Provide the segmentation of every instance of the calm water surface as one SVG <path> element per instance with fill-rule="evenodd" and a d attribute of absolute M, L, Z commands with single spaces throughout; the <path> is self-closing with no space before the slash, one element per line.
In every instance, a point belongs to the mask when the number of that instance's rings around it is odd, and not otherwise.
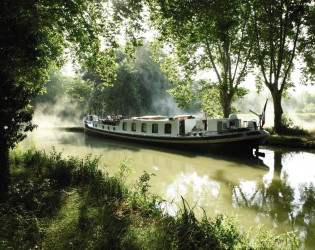
<path fill-rule="evenodd" d="M 169 150 L 88 136 L 78 133 L 40 129 L 35 132 L 31 133 L 27 139 L 20 144 L 20 148 L 24 149 L 34 145 L 39 149 L 43 149 L 47 152 L 52 151 L 53 145 L 57 152 L 63 151 L 64 156 L 70 155 L 83 157 L 89 153 L 100 156 L 104 169 L 112 173 L 117 171 L 119 162 L 127 158 L 133 158 L 131 166 L 136 171 L 129 176 L 135 180 L 145 171 L 155 174 L 150 181 L 152 187 L 151 192 L 159 195 L 170 203 L 168 210 L 171 214 L 176 212 L 181 203 L 181 196 L 185 198 L 198 216 L 202 216 L 203 212 L 202 207 L 206 212 L 208 216 L 213 216 L 219 213 L 225 213 L 237 216 L 240 227 L 246 230 L 250 227 L 257 227 L 260 223 L 277 234 L 292 230 L 291 225 L 294 221 L 295 227 L 304 243 L 303 247 L 310 249 L 315 249 L 315 154 L 310 152 L 297 152 L 274 148 L 265 148 L 261 150 L 266 154 L 265 158 L 235 158 L 219 156 L 203 153 L 193 153 L 174 150 Z"/>

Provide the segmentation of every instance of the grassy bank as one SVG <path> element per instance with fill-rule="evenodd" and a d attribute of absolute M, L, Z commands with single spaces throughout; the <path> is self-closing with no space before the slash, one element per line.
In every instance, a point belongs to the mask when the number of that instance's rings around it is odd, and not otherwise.
<path fill-rule="evenodd" d="M 286 147 L 304 149 L 315 149 L 315 137 L 311 136 L 302 136 L 282 135 L 270 135 L 262 141 L 262 145 Z"/>
<path fill-rule="evenodd" d="M 220 215 L 214 218 L 209 218 L 205 215 L 201 220 L 197 220 L 193 212 L 185 201 L 177 216 L 173 217 L 163 213 L 160 208 L 163 201 L 159 198 L 148 193 L 150 174 L 144 172 L 137 182 L 132 185 L 125 184 L 129 169 L 127 162 L 121 162 L 119 171 L 113 176 L 100 171 L 98 167 L 100 163 L 98 159 L 88 156 L 84 159 L 70 157 L 65 159 L 60 154 L 55 152 L 49 155 L 44 152 L 33 150 L 25 152 L 11 151 L 10 160 L 12 175 L 12 183 L 8 200 L 0 206 L 0 249 L 31 249 L 35 248 L 52 249 L 181 249 L 297 249 L 298 241 L 294 234 L 289 233 L 280 237 L 272 235 L 264 230 L 241 233 L 237 228 L 237 224 L 227 216 Z"/>
<path fill-rule="evenodd" d="M 287 128 L 281 135 L 274 133 L 273 128 L 269 128 L 265 129 L 271 134 L 267 137 L 262 141 L 262 145 L 275 146 L 288 147 L 301 149 L 315 149 L 315 131 L 313 130 L 306 130 L 299 127 L 294 127 L 290 128 Z"/>

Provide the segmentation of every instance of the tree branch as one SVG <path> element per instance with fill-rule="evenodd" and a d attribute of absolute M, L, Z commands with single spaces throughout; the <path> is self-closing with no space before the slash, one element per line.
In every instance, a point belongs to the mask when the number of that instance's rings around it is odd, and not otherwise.
<path fill-rule="evenodd" d="M 281 71 L 281 67 L 283 63 L 284 50 L 286 39 L 287 34 L 288 16 L 288 11 L 289 13 L 288 7 L 285 16 L 285 20 L 284 25 L 283 27 L 282 12 L 283 1 L 281 1 L 281 11 L 280 22 L 281 26 L 280 27 L 281 32 L 280 39 L 280 48 L 278 60 L 278 65 L 277 69 L 276 74 L 277 79 L 279 79 Z M 284 32 L 283 30 L 284 28 Z"/>
<path fill-rule="evenodd" d="M 294 44 L 292 52 L 290 61 L 286 71 L 284 75 L 280 90 L 282 92 L 284 88 L 286 81 L 292 66 L 294 57 L 295 57 L 295 53 L 298 39 L 300 33 L 301 21 L 301 17 L 302 19 L 301 15 L 300 17 L 297 24 L 295 39 L 294 40 Z"/>
<path fill-rule="evenodd" d="M 269 89 L 271 87 L 269 82 L 268 81 L 265 71 L 264 62 L 263 62 L 261 53 L 260 48 L 261 48 L 260 44 L 260 40 L 258 32 L 257 22 L 257 18 L 255 15 L 255 22 L 254 20 L 255 27 L 255 31 L 257 44 L 258 58 L 261 68 L 261 71 L 263 75 L 265 82 L 265 83 Z"/>
<path fill-rule="evenodd" d="M 234 82 L 236 75 L 236 73 L 237 71 L 240 58 L 242 43 L 243 45 L 244 31 L 247 23 L 246 19 L 242 28 L 242 29 L 241 33 L 242 32 L 240 41 L 238 54 L 237 56 L 237 60 L 233 76 L 233 82 Z M 251 48 L 250 49 L 251 51 Z"/>
<path fill-rule="evenodd" d="M 207 38 L 205 40 L 206 42 L 206 46 L 209 56 L 211 62 L 217 76 L 218 80 L 221 85 L 222 81 L 222 80 L 220 75 L 215 64 L 213 56 L 211 52 L 210 46 Z"/>
<path fill-rule="evenodd" d="M 239 87 L 237 86 L 239 85 L 241 81 L 241 77 L 243 76 L 245 71 L 247 67 L 247 63 L 248 63 L 252 48 L 252 45 L 250 48 L 244 64 L 242 69 L 240 73 L 236 82 L 235 87 Z"/>

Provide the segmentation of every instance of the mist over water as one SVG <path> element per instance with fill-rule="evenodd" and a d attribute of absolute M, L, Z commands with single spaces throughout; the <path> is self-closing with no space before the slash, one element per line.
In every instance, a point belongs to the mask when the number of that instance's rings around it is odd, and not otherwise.
<path fill-rule="evenodd" d="M 236 101 L 234 105 L 236 109 L 241 113 L 237 115 L 243 120 L 257 119 L 257 122 L 259 118 L 255 114 L 250 113 L 250 109 L 257 113 L 257 114 L 261 114 L 265 104 L 266 100 L 268 99 L 266 110 L 266 122 L 265 126 L 270 127 L 274 126 L 274 112 L 273 101 L 271 96 L 269 92 L 265 91 L 259 94 L 253 91 L 252 91 L 242 99 Z M 288 100 L 283 98 L 282 102 L 282 106 L 284 114 L 288 118 L 293 121 L 293 126 L 297 126 L 301 127 L 305 129 L 315 129 L 315 117 L 310 119 L 301 119 L 299 115 L 296 113 L 295 109 L 296 107 L 291 105 Z"/>
<path fill-rule="evenodd" d="M 64 97 L 55 97 L 55 104 L 46 103 L 42 103 L 36 106 L 33 117 L 33 123 L 38 125 L 40 127 L 50 128 L 57 127 L 69 127 L 82 126 L 82 120 L 83 116 L 79 107 L 75 103 L 71 103 L 69 100 Z"/>
<path fill-rule="evenodd" d="M 42 103 L 36 106 L 33 118 L 33 123 L 38 125 L 41 127 L 73 127 L 82 126 L 82 119 L 85 115 L 76 103 L 72 103 L 65 97 L 57 97 L 54 104 Z M 274 122 L 274 113 L 272 99 L 268 94 L 262 95 L 258 95 L 254 93 L 250 95 L 245 99 L 240 100 L 235 103 L 235 107 L 241 112 L 238 115 L 242 121 L 248 121 L 254 119 L 258 120 L 259 118 L 254 114 L 249 111 L 250 109 L 259 114 L 261 114 L 267 98 L 268 100 L 266 111 L 266 122 L 265 127 L 272 127 Z M 149 114 L 141 113 L 144 115 L 165 115 L 171 117 L 176 115 L 192 113 L 178 108 L 176 103 L 171 95 L 163 93 L 165 94 L 160 94 L 152 95 L 152 109 L 155 111 Z M 288 118 L 292 120 L 295 126 L 299 126 L 306 129 L 315 129 L 315 119 L 307 120 L 299 118 L 298 114 L 296 114 L 292 108 L 284 104 L 283 109 Z M 201 113 L 194 112 L 191 114 L 200 117 L 204 115 Z"/>

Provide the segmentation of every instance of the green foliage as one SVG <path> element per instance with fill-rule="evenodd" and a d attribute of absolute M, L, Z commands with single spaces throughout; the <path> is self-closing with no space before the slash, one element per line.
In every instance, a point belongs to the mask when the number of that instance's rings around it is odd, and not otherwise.
<path fill-rule="evenodd" d="M 78 78 L 71 82 L 68 90 L 66 93 L 71 102 L 78 104 L 82 111 L 82 113 L 92 113 L 94 112 L 93 107 L 89 107 L 89 99 L 90 101 L 92 94 L 93 96 L 93 84 L 92 82 L 87 80 L 85 82 L 82 78 Z"/>
<path fill-rule="evenodd" d="M 222 112 L 226 118 L 231 112 L 231 105 L 234 100 L 247 94 L 240 86 L 249 71 L 248 62 L 252 48 L 252 42 L 249 35 L 250 31 L 249 26 L 249 15 L 251 11 L 249 1 L 214 1 L 210 2 L 196 1 L 146 1 L 149 2 L 152 25 L 160 31 L 160 35 L 157 39 L 155 46 L 156 48 L 166 45 L 167 51 L 171 52 L 171 57 L 167 59 L 162 58 L 160 61 L 164 64 L 163 68 L 168 74 L 174 85 L 172 93 L 177 101 L 182 104 L 190 102 L 192 96 L 197 96 L 197 100 L 203 102 L 203 110 L 211 116 Z M 212 72 L 215 76 L 215 80 L 211 81 L 206 78 L 202 81 L 195 83 L 196 76 L 202 72 L 207 73 Z M 214 97 L 213 102 L 205 99 L 207 95 Z M 217 105 L 211 105 L 214 101 Z M 219 105 L 220 109 L 216 109 Z"/>
<path fill-rule="evenodd" d="M 272 95 L 274 104 L 274 117 L 275 131 L 280 133 L 283 126 L 281 117 L 283 113 L 282 106 L 282 97 L 286 97 L 288 89 L 296 86 L 291 80 L 291 75 L 294 69 L 294 60 L 297 55 L 305 56 L 312 60 L 309 56 L 310 51 L 314 51 L 314 43 L 312 43 L 312 37 L 309 33 L 310 29 L 313 25 L 310 24 L 309 20 L 313 7 L 312 1 L 308 0 L 304 1 L 296 1 L 292 0 L 286 1 L 272 1 L 258 0 L 253 2 L 253 12 L 251 19 L 253 35 L 251 39 L 254 43 L 253 52 L 251 59 L 253 64 L 259 68 L 259 75 L 257 79 L 259 88 L 264 84 L 270 91 Z"/>
<path fill-rule="evenodd" d="M 282 116 L 282 120 L 283 128 L 281 132 L 281 134 L 296 136 L 303 136 L 310 135 L 308 131 L 298 126 L 295 126 L 293 122 L 287 115 L 288 114 L 283 114 Z"/>
<path fill-rule="evenodd" d="M 181 215 L 177 220 L 173 228 L 175 235 L 173 244 L 176 248 L 181 249 L 185 248 L 186 249 L 285 249 L 289 247 L 292 249 L 298 249 L 300 242 L 294 234 L 288 233 L 285 237 L 275 236 L 262 227 L 259 228 L 257 232 L 250 231 L 244 234 L 238 231 L 236 221 L 231 217 L 222 215 L 218 215 L 214 218 L 208 218 L 205 212 L 201 221 L 197 220 L 193 211 L 182 197 L 183 207 L 181 210 Z"/>
<path fill-rule="evenodd" d="M 1 161 L 0 170 L 3 174 L 0 177 L 0 200 L 4 200 L 6 195 L 10 176 L 8 165 L 8 149 L 13 147 L 27 136 L 22 132 L 30 131 L 36 127 L 31 123 L 32 115 L 30 101 L 42 92 L 44 83 L 49 79 L 48 71 L 54 66 L 61 67 L 65 61 L 64 52 L 69 50 L 77 62 L 87 68 L 93 68 L 101 77 L 105 84 L 115 77 L 115 68 L 114 53 L 109 45 L 106 49 L 101 48 L 101 36 L 108 36 L 118 26 L 111 26 L 102 3 L 97 0 L 88 1 L 80 0 L 67 0 L 63 1 L 55 0 L 46 1 L 32 0 L 23 0 L 19 1 L 3 0 L 0 4 L 1 13 L 0 22 L 0 118 L 0 143 L 1 147 L 0 154 Z M 110 44 L 110 39 L 103 39 L 105 43 Z"/>
<path fill-rule="evenodd" d="M 286 114 L 285 113 L 282 117 L 282 124 L 286 127 L 292 127 L 293 126 L 293 122 L 292 119 L 288 118 Z"/>
<path fill-rule="evenodd" d="M 69 87 L 73 84 L 74 80 L 72 77 L 67 77 L 62 75 L 61 71 L 57 69 L 51 69 L 49 73 L 49 81 L 46 82 L 41 95 L 38 96 L 31 101 L 32 106 L 36 106 L 42 104 L 47 104 L 52 105 L 56 103 L 58 99 L 59 98 L 60 98 L 68 91 Z"/>
<path fill-rule="evenodd" d="M 155 176 L 155 174 L 151 173 L 150 175 L 148 172 L 144 171 L 144 173 L 140 176 L 138 181 L 137 184 L 137 189 L 140 190 L 142 196 L 145 196 L 147 193 L 149 189 L 150 185 L 148 183 L 150 180 L 151 176 Z"/>
<path fill-rule="evenodd" d="M 66 47 L 70 48 L 75 54 L 80 63 L 95 68 L 105 81 L 113 77 L 113 59 L 110 51 L 105 51 L 98 53 L 100 49 L 99 35 L 103 32 L 98 22 L 103 19 L 103 6 L 97 1 L 65 1 L 61 3 L 57 1 L 40 1 L 34 0 L 14 2 L 2 0 L 0 8 L 6 11 L 1 16 L 1 51 L 0 57 L 2 61 L 0 71 L 1 85 L 0 94 L 1 100 L 0 104 L 1 116 L 7 119 L 1 119 L 0 130 L 0 138 L 2 142 L 12 146 L 25 137 L 19 132 L 32 129 L 30 109 L 30 99 L 35 97 L 41 92 L 43 85 L 48 79 L 48 70 L 53 66 L 60 66 L 64 63 L 63 52 Z"/>
<path fill-rule="evenodd" d="M 132 61 L 127 55 L 118 50 L 116 52 L 116 58 L 117 66 L 116 70 L 117 76 L 110 86 L 104 86 L 100 78 L 91 70 L 86 70 L 83 75 L 82 90 L 85 82 L 88 86 L 93 86 L 90 91 L 79 92 L 74 85 L 70 92 L 73 100 L 81 96 L 84 101 L 86 110 L 98 114 L 103 114 L 103 113 L 116 115 L 120 114 L 125 115 L 136 115 L 160 112 L 164 110 L 160 107 L 156 107 L 155 103 L 170 99 L 170 96 L 165 92 L 170 86 L 169 81 L 166 76 L 161 70 L 158 64 L 151 58 L 152 53 L 145 45 L 136 49 L 135 57 Z M 164 113 L 168 114 L 168 109 Z"/>
<path fill-rule="evenodd" d="M 298 249 L 299 249 L 300 243 L 299 239 L 297 238 L 295 234 L 291 232 L 287 232 L 287 234 L 283 237 L 276 236 L 272 234 L 272 231 L 267 231 L 265 227 L 263 226 L 258 227 L 258 228 L 257 232 L 251 231 L 247 234 L 248 239 L 250 240 L 252 250 L 253 249 L 266 249 L 270 250 L 275 249 L 287 249 L 289 248 L 293 250 Z"/>
<path fill-rule="evenodd" d="M 120 183 L 125 183 L 127 178 L 130 173 L 134 173 L 135 171 L 130 165 L 133 160 L 132 158 L 127 158 L 119 162 L 119 169 L 116 175 L 119 180 L 122 182 Z"/>
<path fill-rule="evenodd" d="M 244 244 L 245 242 L 241 234 L 237 230 L 235 222 L 229 221 L 227 217 L 220 215 L 211 220 L 207 218 L 206 213 L 200 222 L 197 220 L 193 211 L 182 197 L 183 207 L 181 211 L 181 216 L 177 221 L 175 230 L 176 234 L 176 240 L 175 245 L 180 249 L 186 248 L 189 249 L 197 249 L 201 248 L 206 249 L 227 249 L 238 248 L 240 244 Z"/>
<path fill-rule="evenodd" d="M 306 91 L 303 91 L 302 93 L 295 98 L 294 97 L 290 97 L 291 100 L 292 98 L 294 103 L 292 105 L 295 110 L 295 112 L 300 113 L 315 113 L 315 93 L 312 94 Z M 291 104 L 290 102 L 289 104 Z"/>
<path fill-rule="evenodd" d="M 105 109 L 110 113 L 117 114 L 131 115 L 135 115 L 140 113 L 141 105 L 141 97 L 139 93 L 139 84 L 137 72 L 133 68 L 131 64 L 124 60 L 119 65 L 117 68 L 117 77 L 114 82 L 112 87 L 108 87 L 102 94 L 102 100 L 105 100 L 104 105 Z"/>
<path fill-rule="evenodd" d="M 14 181 L 10 188 L 10 196 L 7 202 L 1 204 L 0 209 L 1 226 L 0 231 L 0 248 L 18 248 L 22 247 L 28 249 L 38 248 L 51 249 L 85 248 L 94 249 L 120 248 L 137 249 L 237 249 L 284 249 L 288 246 L 292 249 L 297 249 L 299 242 L 294 234 L 288 234 L 285 238 L 272 235 L 262 228 L 257 234 L 252 232 L 245 234 L 238 232 L 237 224 L 226 216 L 220 215 L 212 219 L 206 217 L 206 213 L 201 221 L 196 219 L 194 213 L 185 200 L 179 214 L 175 217 L 164 215 L 158 207 L 159 200 L 148 192 L 149 181 L 152 174 L 144 172 L 133 187 L 126 184 L 126 177 L 130 170 L 129 161 L 123 161 L 120 165 L 120 169 L 117 175 L 110 177 L 107 172 L 99 170 L 99 159 L 88 156 L 83 160 L 73 157 L 63 158 L 61 153 L 54 152 L 48 156 L 45 152 L 32 149 L 23 153 L 16 151 L 10 153 L 10 162 Z"/>
<path fill-rule="evenodd" d="M 98 209 L 93 213 L 90 202 L 84 206 L 83 197 L 87 196 L 87 203 L 90 198 L 95 197 L 99 202 L 103 202 L 109 198 L 119 199 L 122 195 L 116 190 L 122 190 L 116 187 L 123 184 L 115 178 L 111 178 L 102 174 L 98 168 L 99 164 L 99 159 L 88 156 L 83 160 L 73 157 L 67 159 L 63 159 L 61 154 L 54 151 L 51 155 L 47 155 L 43 152 L 32 149 L 24 153 L 20 153 L 15 151 L 11 153 L 10 161 L 12 168 L 12 173 L 13 183 L 10 187 L 10 199 L 5 203 L 1 204 L 0 213 L 2 224 L 0 232 L 0 247 L 19 248 L 23 243 L 23 247 L 30 249 L 40 245 L 46 248 L 60 248 L 69 247 L 69 243 L 75 245 L 82 246 L 86 244 L 91 244 L 90 240 L 95 236 L 89 238 L 83 237 L 86 233 L 86 229 L 92 231 L 97 229 L 92 226 L 95 220 L 106 229 L 105 220 L 109 220 L 109 225 L 115 220 L 115 225 L 119 225 L 119 220 L 112 216 L 108 219 L 108 210 Z M 99 237 L 104 237 L 109 231 L 103 230 L 101 226 L 96 233 L 102 232 Z M 111 226 L 107 229 L 115 233 L 120 228 Z M 82 198 L 76 198 L 81 191 Z M 72 243 L 67 240 L 68 237 L 72 238 Z M 88 189 L 89 195 L 85 194 Z M 68 202 L 75 197 L 74 201 Z M 100 238 L 98 244 L 102 243 Z M 65 218 L 60 219 L 58 218 L 65 216 Z M 72 215 L 68 218 L 69 213 Z"/>
<path fill-rule="evenodd" d="M 301 53 L 305 63 L 305 64 L 306 65 L 301 68 L 303 79 L 302 83 L 307 84 L 311 84 L 313 85 L 315 81 L 315 66 L 314 68 L 315 62 L 314 50 L 315 38 L 315 8 L 313 4 L 310 4 L 305 14 L 305 23 L 304 23 L 307 28 L 304 37 L 301 37 L 301 42 L 299 45 L 298 49 L 300 53 Z"/>
<path fill-rule="evenodd" d="M 311 135 L 311 131 L 306 130 L 299 126 L 294 125 L 293 121 L 289 118 L 287 114 L 283 114 L 282 117 L 282 124 L 283 126 L 280 134 L 282 135 L 293 136 L 297 136 L 302 137 Z M 284 146 L 289 145 L 293 147 L 301 147 L 312 148 L 312 143 L 309 144 L 308 142 L 305 143 L 302 138 L 290 138 L 289 142 L 285 136 L 283 141 L 281 137 L 279 138 L 273 139 L 271 139 L 270 143 L 268 139 L 264 140 L 266 144 L 275 145 L 279 145 Z M 264 128 L 271 134 L 275 134 L 276 132 L 273 126 L 270 128 Z"/>

